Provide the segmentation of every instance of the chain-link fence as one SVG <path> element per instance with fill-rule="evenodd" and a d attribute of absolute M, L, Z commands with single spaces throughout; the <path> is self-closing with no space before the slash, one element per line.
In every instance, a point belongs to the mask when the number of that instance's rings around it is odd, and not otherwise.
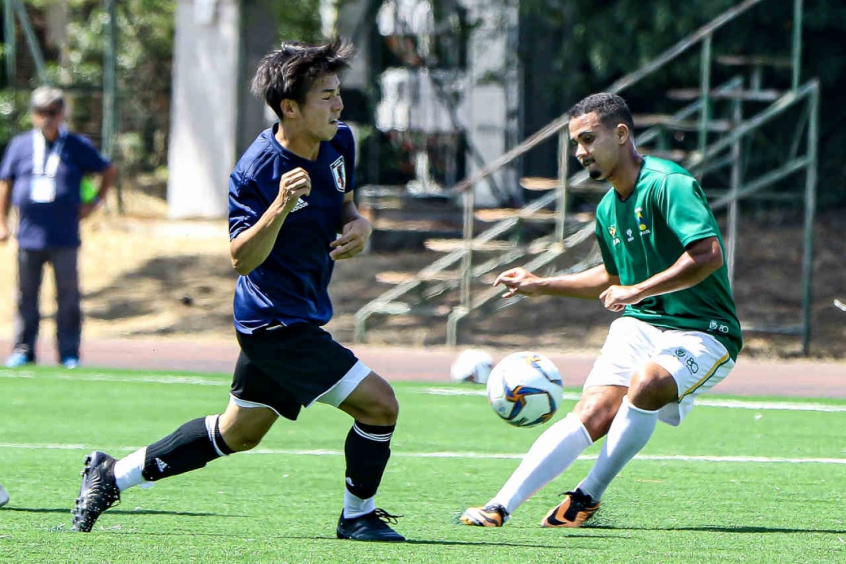
<path fill-rule="evenodd" d="M 118 196 L 125 196 L 129 192 L 142 192 L 163 197 L 165 190 L 175 3 L 167 0 L 74 0 L 46 1 L 3 0 L 3 74 L 0 80 L 0 151 L 4 149 L 13 136 L 31 127 L 28 105 L 31 90 L 45 82 L 62 88 L 67 95 L 67 127 L 86 136 L 119 166 L 121 173 Z M 122 208 L 124 199 L 119 197 L 115 206 Z"/>

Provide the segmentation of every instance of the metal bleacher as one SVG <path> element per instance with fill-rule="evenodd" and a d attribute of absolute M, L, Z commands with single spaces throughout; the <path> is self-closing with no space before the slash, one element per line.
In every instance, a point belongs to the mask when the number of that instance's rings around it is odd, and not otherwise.
<path fill-rule="evenodd" d="M 626 75 L 606 89 L 611 92 L 626 91 L 693 48 L 701 48 L 699 86 L 667 91 L 668 98 L 687 104 L 673 114 L 635 115 L 635 142 L 640 152 L 678 161 L 699 178 L 720 169 L 729 169 L 730 185 L 707 190 L 713 210 L 727 209 L 727 265 L 733 278 L 740 199 L 761 196 L 765 189 L 789 175 L 804 171 L 805 234 L 802 285 L 803 318 L 798 325 L 786 327 L 756 327 L 744 324 L 744 330 L 761 330 L 801 335 L 806 353 L 809 345 L 812 238 L 811 233 L 816 195 L 816 158 L 819 87 L 815 79 L 800 85 L 802 0 L 795 0 L 792 50 L 791 57 L 712 56 L 712 41 L 716 32 L 765 0 L 747 0 L 731 8 L 636 71 Z M 596 203 L 610 186 L 590 180 L 584 171 L 573 173 L 569 170 L 567 115 L 562 115 L 526 140 L 454 187 L 453 194 L 463 199 L 463 236 L 460 240 L 427 239 L 426 248 L 445 254 L 417 273 L 389 273 L 379 281 L 395 285 L 362 308 L 355 315 L 355 340 L 363 343 L 373 316 L 380 316 L 383 324 L 393 316 L 445 316 L 447 345 L 458 344 L 460 323 L 471 314 L 485 316 L 519 302 L 521 297 L 501 300 L 502 289 L 490 287 L 496 273 L 515 265 L 546 273 L 576 271 L 598 264 L 600 258 L 594 242 L 593 214 L 571 209 L 573 195 L 583 202 Z M 558 178 L 523 178 L 523 189 L 538 191 L 539 196 L 522 209 L 494 210 L 476 209 L 473 186 L 552 136 L 558 136 Z M 787 152 L 782 166 L 754 179 L 743 179 L 743 141 L 764 125 L 784 116 L 788 109 L 799 115 L 796 138 L 804 139 L 804 155 L 796 142 Z M 763 68 L 792 69 L 790 90 L 763 89 Z M 711 85 L 711 65 L 715 63 L 739 71 L 734 78 L 716 86 Z M 730 107 L 722 116 L 711 115 L 716 100 Z M 681 149 L 668 140 L 684 137 L 689 141 Z"/>

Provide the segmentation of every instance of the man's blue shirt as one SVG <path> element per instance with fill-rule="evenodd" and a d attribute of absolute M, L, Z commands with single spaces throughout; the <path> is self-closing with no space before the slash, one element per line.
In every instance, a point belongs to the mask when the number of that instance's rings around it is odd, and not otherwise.
<path fill-rule="evenodd" d="M 12 203 L 19 211 L 19 224 L 16 236 L 21 248 L 29 250 L 39 250 L 51 247 L 78 247 L 80 243 L 79 231 L 80 185 L 85 174 L 103 172 L 110 164 L 84 136 L 69 132 L 61 149 L 60 161 L 55 176 L 55 198 L 49 202 L 36 202 L 32 201 L 33 155 L 33 129 L 12 138 L 0 166 L 0 179 L 12 181 Z M 53 144 L 47 143 L 47 152 L 52 152 Z"/>
<path fill-rule="evenodd" d="M 240 159 L 230 177 L 229 198 L 229 221 L 230 241 L 254 225 L 277 197 L 281 175 L 300 166 L 307 171 L 311 180 L 311 190 L 286 217 L 270 254 L 264 262 L 247 275 L 239 277 L 234 296 L 234 320 L 237 331 L 250 334 L 257 329 L 273 325 L 306 322 L 323 325 L 329 321 L 334 311 L 327 291 L 335 262 L 329 257 L 330 245 L 341 229 L 342 211 L 345 194 L 354 188 L 355 147 L 352 133 L 347 125 L 340 123 L 335 137 L 330 141 L 321 143 L 317 160 L 311 161 L 300 157 L 282 147 L 275 137 L 278 124 L 262 132 Z"/>

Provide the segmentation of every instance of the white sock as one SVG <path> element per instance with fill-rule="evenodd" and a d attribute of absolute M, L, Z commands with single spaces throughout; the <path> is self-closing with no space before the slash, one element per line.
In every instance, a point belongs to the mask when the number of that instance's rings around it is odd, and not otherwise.
<path fill-rule="evenodd" d="M 489 503 L 500 504 L 511 514 L 533 494 L 563 472 L 593 442 L 587 430 L 577 416 L 571 413 L 566 418 L 556 423 L 548 429 L 537 439 L 507 482 Z"/>
<path fill-rule="evenodd" d="M 647 444 L 655 429 L 658 419 L 658 411 L 650 411 L 638 408 L 632 405 L 626 396 L 623 400 L 620 408 L 611 425 L 601 452 L 591 471 L 578 487 L 595 501 L 599 501 L 610 483 L 630 460 Z"/>
<path fill-rule="evenodd" d="M 152 487 L 153 483 L 143 479 L 142 472 L 144 467 L 146 454 L 146 446 L 121 459 L 116 462 L 114 468 L 114 472 L 117 485 L 121 492 L 131 487 L 138 485 L 145 489 Z"/>
<path fill-rule="evenodd" d="M 345 518 L 353 518 L 362 516 L 372 512 L 375 510 L 375 498 L 362 499 L 352 494 L 345 487 L 344 492 L 344 508 L 343 513 Z"/>

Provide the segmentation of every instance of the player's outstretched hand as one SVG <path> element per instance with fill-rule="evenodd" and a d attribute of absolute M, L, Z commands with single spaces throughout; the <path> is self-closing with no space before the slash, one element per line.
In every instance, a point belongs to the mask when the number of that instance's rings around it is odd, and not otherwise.
<path fill-rule="evenodd" d="M 626 305 L 632 305 L 641 301 L 636 287 L 632 286 L 628 286 L 612 285 L 600 294 L 599 299 L 608 310 L 615 312 L 619 312 L 623 310 Z"/>
<path fill-rule="evenodd" d="M 303 168 L 298 167 L 283 174 L 280 180 L 279 189 L 276 199 L 276 203 L 282 207 L 284 213 L 288 213 L 293 210 L 301 197 L 310 195 L 311 181 L 309 175 Z"/>
<path fill-rule="evenodd" d="M 334 260 L 341 260 L 350 258 L 355 256 L 363 251 L 372 232 L 372 226 L 365 218 L 359 218 L 344 224 L 342 235 L 330 244 L 333 250 L 330 253 L 330 257 Z"/>
<path fill-rule="evenodd" d="M 541 278 L 521 267 L 517 267 L 506 271 L 500 274 L 493 283 L 493 287 L 502 284 L 508 289 L 502 296 L 502 298 L 509 298 L 519 294 L 530 296 L 536 294 L 538 290 L 538 282 Z"/>

